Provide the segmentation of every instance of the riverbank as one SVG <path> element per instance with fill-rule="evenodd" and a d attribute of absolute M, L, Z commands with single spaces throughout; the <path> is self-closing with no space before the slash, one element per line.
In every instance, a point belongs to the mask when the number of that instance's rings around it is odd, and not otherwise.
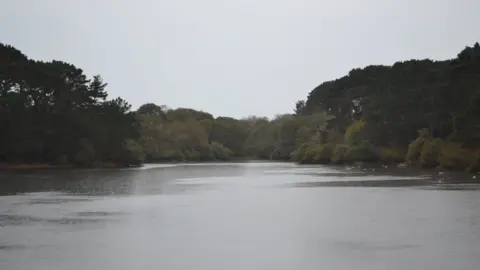
<path fill-rule="evenodd" d="M 191 160 L 175 161 L 177 160 L 148 161 L 139 165 L 124 165 L 116 164 L 111 162 L 107 162 L 99 164 L 95 164 L 90 166 L 84 166 L 72 164 L 67 164 L 59 165 L 61 164 L 38 163 L 0 163 L 0 170 L 51 170 L 86 169 L 114 169 L 142 167 L 146 164 L 182 164 L 203 163 L 207 164 L 211 163 L 228 162 L 236 163 L 253 162 L 261 162 L 266 161 L 277 162 L 273 160 L 263 160 L 255 158 L 250 158 L 236 157 L 226 160 L 209 160 L 207 161 Z"/>
<path fill-rule="evenodd" d="M 82 166 L 71 164 L 57 165 L 59 164 L 37 163 L 12 163 L 8 164 L 0 164 L 0 170 L 39 170 L 56 169 L 60 170 L 69 169 L 102 169 L 121 168 L 136 167 L 140 167 L 144 164 L 138 165 L 121 165 L 113 163 L 107 163 L 97 164 L 90 166 Z"/>

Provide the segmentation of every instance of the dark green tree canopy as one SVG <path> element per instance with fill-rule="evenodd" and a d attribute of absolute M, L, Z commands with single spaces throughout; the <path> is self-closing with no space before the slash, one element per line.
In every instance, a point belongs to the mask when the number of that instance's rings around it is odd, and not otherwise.
<path fill-rule="evenodd" d="M 455 58 L 439 61 L 429 59 L 400 61 L 390 66 L 376 65 L 353 69 L 343 77 L 322 83 L 308 94 L 307 99 L 295 102 L 292 114 L 279 115 L 273 119 L 254 116 L 241 119 L 220 116 L 215 118 L 208 112 L 186 108 L 171 109 L 151 102 L 143 105 L 133 112 L 130 105 L 120 97 L 108 99 L 107 84 L 99 74 L 88 78 L 81 69 L 71 64 L 60 61 L 43 62 L 29 59 L 18 50 L 0 43 L 0 163 L 53 163 L 89 166 L 100 163 L 139 164 L 145 157 L 147 161 L 224 160 L 235 158 L 256 158 L 286 160 L 295 159 L 302 162 L 337 163 L 360 160 L 365 161 L 383 160 L 396 161 L 406 159 L 412 163 L 422 159 L 421 163 L 430 166 L 441 165 L 463 168 L 477 160 L 480 169 L 480 83 L 480 45 L 476 43 L 458 53 Z"/>
<path fill-rule="evenodd" d="M 0 131 L 0 162 L 15 163 L 70 163 L 82 165 L 91 165 L 95 163 L 110 162 L 118 164 L 123 163 L 126 158 L 127 151 L 123 151 L 127 140 L 135 140 L 138 136 L 135 119 L 130 111 L 130 105 L 120 98 L 112 100 L 107 100 L 106 85 L 99 74 L 90 79 L 84 74 L 82 69 L 78 68 L 71 64 L 60 61 L 45 62 L 30 60 L 19 51 L 10 46 L 0 44 Z"/>

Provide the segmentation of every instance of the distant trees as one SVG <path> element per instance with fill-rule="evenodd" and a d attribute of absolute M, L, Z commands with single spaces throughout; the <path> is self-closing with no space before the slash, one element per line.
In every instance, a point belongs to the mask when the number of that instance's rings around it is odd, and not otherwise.
<path fill-rule="evenodd" d="M 309 115 L 316 112 L 326 112 L 334 117 L 328 123 L 328 130 L 345 133 L 344 144 L 335 151 L 337 157 L 342 150 L 348 156 L 349 149 L 362 148 L 361 155 L 353 158 L 355 160 L 364 160 L 368 151 L 368 160 L 378 160 L 387 156 L 391 158 L 409 149 L 405 160 L 427 166 L 439 165 L 446 167 L 463 169 L 467 167 L 479 167 L 475 162 L 475 149 L 480 149 L 480 47 L 477 42 L 473 47 L 467 47 L 458 54 L 456 58 L 444 61 L 418 60 L 398 62 L 391 66 L 369 66 L 362 69 L 354 69 L 342 78 L 323 83 L 310 92 L 305 102 L 297 102 L 296 111 L 297 115 Z M 441 144 L 440 139 L 447 141 Z M 374 153 L 375 148 L 378 153 Z"/>
<path fill-rule="evenodd" d="M 131 106 L 121 98 L 107 99 L 106 84 L 99 74 L 88 79 L 82 70 L 70 64 L 59 61 L 44 62 L 31 60 L 11 46 L 0 44 L 0 163 L 46 163 L 88 166 L 105 163 L 124 165 L 140 164 L 144 161 L 199 161 L 253 158 L 297 161 L 306 163 L 397 162 L 403 161 L 428 167 L 442 166 L 446 168 L 480 170 L 480 46 L 477 42 L 473 47 L 467 47 L 454 58 L 446 61 L 412 60 L 396 63 L 391 66 L 370 66 L 354 69 L 342 78 L 324 82 L 310 92 L 306 99 L 296 102 L 293 114 L 283 114 L 271 119 L 253 116 L 242 119 L 215 117 L 206 112 L 185 108 L 172 109 L 152 103 L 145 104 L 131 112 Z"/>
<path fill-rule="evenodd" d="M 325 113 L 320 113 L 306 116 L 282 115 L 271 121 L 266 118 L 253 116 L 239 120 L 228 117 L 214 117 L 208 113 L 184 108 L 166 110 L 154 104 L 144 104 L 137 111 L 137 119 L 140 124 L 140 135 L 139 143 L 145 151 L 147 161 L 188 161 L 225 160 L 233 158 L 251 158 L 291 160 L 291 154 L 295 149 L 298 142 L 299 128 L 303 131 L 304 141 L 308 141 L 313 137 L 325 131 L 325 127 L 329 118 Z"/>
<path fill-rule="evenodd" d="M 229 159 L 232 155 L 232 151 L 224 145 L 210 139 L 212 128 L 214 121 L 213 116 L 207 113 L 190 109 L 183 108 L 168 110 L 154 104 L 144 104 L 137 111 L 137 119 L 140 124 L 140 135 L 139 143 L 146 155 L 147 161 L 196 161 L 219 160 Z"/>
<path fill-rule="evenodd" d="M 60 61 L 44 62 L 31 60 L 11 46 L 0 44 L 0 162 L 9 163 L 53 163 L 64 164 L 68 163 L 88 166 L 107 162 L 119 164 L 142 163 L 141 156 L 134 157 L 127 146 L 127 142 L 138 138 L 135 119 L 128 103 L 121 99 L 107 100 L 106 85 L 98 74 L 89 80 L 82 70 L 70 64 Z"/>

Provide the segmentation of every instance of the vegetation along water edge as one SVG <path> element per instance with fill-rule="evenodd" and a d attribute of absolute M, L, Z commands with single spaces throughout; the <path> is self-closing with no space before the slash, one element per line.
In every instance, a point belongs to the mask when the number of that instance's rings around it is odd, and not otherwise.
<path fill-rule="evenodd" d="M 281 160 L 315 164 L 346 164 L 359 162 L 408 164 L 428 168 L 440 168 L 480 172 L 480 47 L 477 43 L 463 49 L 452 59 L 437 61 L 427 59 L 400 61 L 390 66 L 376 65 L 353 69 L 343 77 L 322 83 L 311 91 L 305 99 L 297 102 L 292 113 L 279 115 L 272 119 L 255 116 L 238 119 L 222 116 L 215 117 L 207 112 L 186 108 L 170 108 L 152 103 L 145 104 L 134 110 L 122 97 L 110 98 L 106 90 L 107 85 L 99 74 L 88 79 L 82 69 L 68 63 L 54 60 L 49 62 L 32 60 L 12 46 L 0 43 L 0 168 L 7 169 L 138 166 L 146 162 L 195 161 L 199 162 L 247 159 Z"/>

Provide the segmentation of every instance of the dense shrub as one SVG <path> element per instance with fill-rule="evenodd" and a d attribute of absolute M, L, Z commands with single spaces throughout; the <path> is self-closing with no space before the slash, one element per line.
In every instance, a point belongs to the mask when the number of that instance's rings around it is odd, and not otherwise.
<path fill-rule="evenodd" d="M 85 166 L 94 164 L 95 158 L 95 150 L 93 146 L 89 141 L 85 139 L 81 139 L 79 145 L 79 149 L 75 155 L 74 158 L 74 162 L 77 164 Z"/>
<path fill-rule="evenodd" d="M 183 153 L 185 157 L 186 160 L 191 161 L 199 161 L 201 158 L 200 153 L 194 150 L 184 150 Z"/>
<path fill-rule="evenodd" d="M 345 160 L 348 162 L 362 161 L 363 162 L 375 162 L 380 160 L 380 156 L 377 150 L 372 144 L 367 141 L 363 141 L 360 145 L 356 146 L 351 146 L 348 150 L 345 155 Z"/>
<path fill-rule="evenodd" d="M 365 122 L 361 120 L 354 123 L 347 127 L 345 134 L 345 141 L 349 144 L 359 144 L 362 140 L 362 131 L 365 125 Z"/>
<path fill-rule="evenodd" d="M 382 147 L 377 151 L 379 151 L 380 159 L 383 163 L 392 163 L 403 162 L 405 157 L 405 151 L 402 149 L 396 148 L 392 148 Z"/>
<path fill-rule="evenodd" d="M 467 169 L 475 158 L 475 153 L 471 150 L 462 147 L 461 143 L 449 142 L 444 144 L 440 153 L 439 162 L 440 166 L 445 168 L 452 169 L 463 170 Z"/>
<path fill-rule="evenodd" d="M 212 142 L 211 145 L 213 158 L 217 160 L 227 160 L 231 158 L 233 154 L 233 152 L 228 148 L 221 144 L 216 142 Z"/>
<path fill-rule="evenodd" d="M 323 164 L 329 164 L 332 157 L 334 148 L 334 145 L 330 144 L 325 144 L 321 146 L 320 147 L 317 153 L 314 158 L 314 163 Z"/>
<path fill-rule="evenodd" d="M 346 162 L 345 156 L 349 148 L 348 145 L 341 144 L 337 144 L 339 145 L 336 145 L 332 155 L 331 162 L 337 164 L 341 164 Z"/>
<path fill-rule="evenodd" d="M 444 144 L 443 140 L 437 138 L 433 140 L 424 140 L 424 141 L 420 157 L 420 164 L 424 167 L 434 167 L 438 166 L 439 162 L 439 157 L 441 153 Z"/>
<path fill-rule="evenodd" d="M 126 140 L 123 147 L 122 152 L 121 162 L 125 165 L 139 165 L 143 163 L 145 159 L 145 155 L 141 146 L 134 141 L 132 140 Z"/>
<path fill-rule="evenodd" d="M 213 160 L 214 158 L 213 150 L 211 145 L 202 145 L 198 147 L 198 160 L 202 161 L 206 161 Z"/>
<path fill-rule="evenodd" d="M 185 161 L 185 156 L 180 150 L 174 149 L 176 150 L 166 150 L 163 152 L 162 159 L 168 161 Z"/>
<path fill-rule="evenodd" d="M 309 148 L 310 144 L 306 143 L 302 143 L 292 154 L 292 159 L 295 161 L 300 162 L 303 158 L 307 149 Z"/>
<path fill-rule="evenodd" d="M 418 137 L 418 138 L 410 143 L 408 147 L 407 153 L 405 159 L 408 162 L 412 164 L 416 164 L 420 158 L 424 143 L 425 143 L 425 138 L 423 137 Z"/>
<path fill-rule="evenodd" d="M 310 145 L 305 151 L 303 156 L 300 161 L 300 163 L 308 164 L 315 163 L 315 160 L 318 154 L 319 155 L 321 153 L 322 149 L 323 148 L 319 145 L 318 145 L 312 144 L 314 145 Z"/>
<path fill-rule="evenodd" d="M 301 145 L 298 149 L 293 152 L 292 157 L 295 161 L 305 164 L 326 164 L 330 163 L 334 148 L 334 144 L 328 144 L 320 145 L 312 143 L 306 144 Z"/>

